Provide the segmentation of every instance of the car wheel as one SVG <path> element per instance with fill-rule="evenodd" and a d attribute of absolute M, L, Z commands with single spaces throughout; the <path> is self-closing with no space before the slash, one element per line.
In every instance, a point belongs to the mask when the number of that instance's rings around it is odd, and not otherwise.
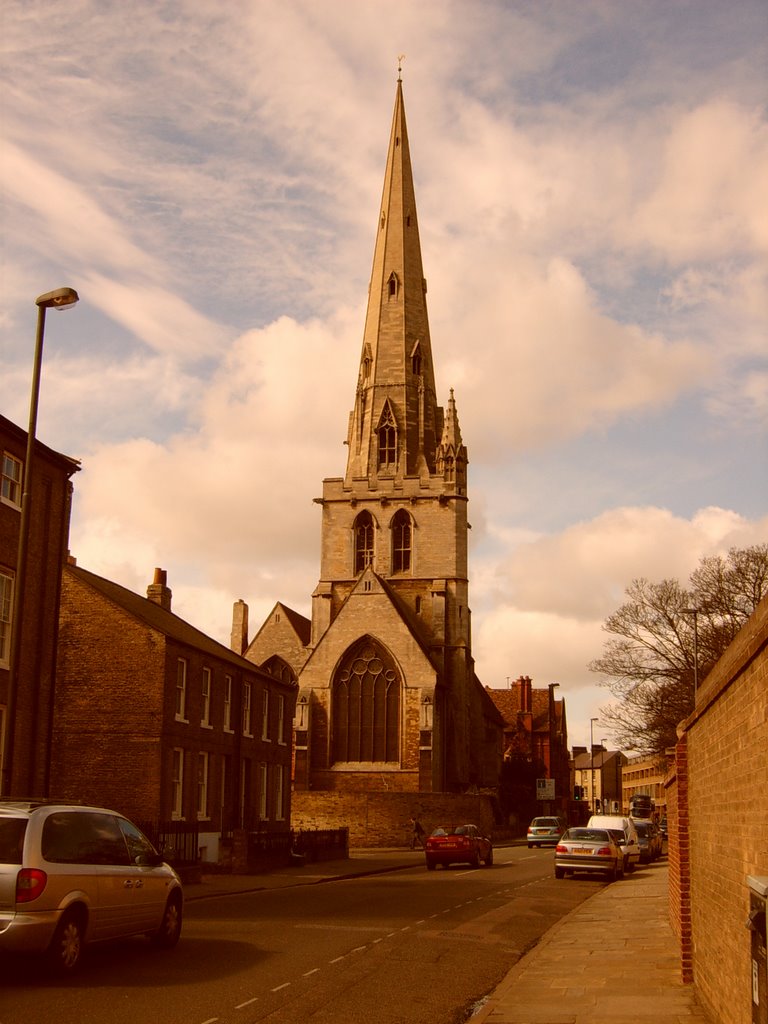
<path fill-rule="evenodd" d="M 493 850 L 494 849 L 490 848 L 484 862 L 486 867 L 489 867 L 493 865 Z"/>
<path fill-rule="evenodd" d="M 470 867 L 474 869 L 479 868 L 480 861 L 479 856 L 476 852 L 473 857 L 469 861 Z"/>
<path fill-rule="evenodd" d="M 182 901 L 179 895 L 175 894 L 170 896 L 166 905 L 160 927 L 150 935 L 151 943 L 160 948 L 173 948 L 177 943 L 181 934 L 182 922 Z"/>
<path fill-rule="evenodd" d="M 75 911 L 70 911 L 65 913 L 57 926 L 47 952 L 47 959 L 53 971 L 59 974 L 71 974 L 77 969 L 81 961 L 85 940 L 85 919 L 83 914 Z"/>
<path fill-rule="evenodd" d="M 556 879 L 561 879 L 565 877 L 565 872 L 563 868 L 559 867 L 555 867 L 554 872 Z"/>

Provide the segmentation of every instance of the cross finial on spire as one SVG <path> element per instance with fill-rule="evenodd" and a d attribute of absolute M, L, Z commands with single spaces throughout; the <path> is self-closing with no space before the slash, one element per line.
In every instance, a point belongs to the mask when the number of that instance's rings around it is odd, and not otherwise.
<path fill-rule="evenodd" d="M 406 54 L 399 54 L 398 57 L 398 82 L 402 82 L 401 76 L 402 66 L 402 62 L 405 58 Z"/>

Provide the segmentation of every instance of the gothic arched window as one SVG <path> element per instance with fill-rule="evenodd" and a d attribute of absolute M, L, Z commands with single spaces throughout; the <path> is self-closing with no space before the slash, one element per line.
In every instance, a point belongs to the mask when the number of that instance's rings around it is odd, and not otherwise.
<path fill-rule="evenodd" d="M 374 551 L 374 525 L 373 518 L 369 511 L 363 511 L 357 516 L 354 526 L 354 569 L 355 575 L 359 574 L 368 566 L 372 564 Z"/>
<path fill-rule="evenodd" d="M 392 523 L 392 572 L 397 573 L 409 572 L 411 568 L 412 544 L 412 525 L 410 515 L 404 509 L 400 509 L 393 518 Z"/>
<path fill-rule="evenodd" d="M 291 667 L 283 658 L 278 655 L 273 655 L 260 667 L 275 678 L 295 686 L 297 680 L 297 675 Z"/>
<path fill-rule="evenodd" d="M 397 445 L 397 427 L 391 407 L 388 403 L 382 414 L 377 432 L 378 438 L 378 465 L 379 471 L 393 473 L 395 469 Z"/>
<path fill-rule="evenodd" d="M 366 636 L 349 650 L 340 664 L 332 684 L 332 762 L 399 762 L 400 746 L 400 704 L 401 682 L 399 673 L 392 659 L 380 643 Z"/>

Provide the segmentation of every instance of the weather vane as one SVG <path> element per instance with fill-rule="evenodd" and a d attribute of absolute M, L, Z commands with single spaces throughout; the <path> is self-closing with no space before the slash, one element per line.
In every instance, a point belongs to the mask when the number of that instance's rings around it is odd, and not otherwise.
<path fill-rule="evenodd" d="M 401 81 L 402 62 L 405 58 L 406 54 L 399 54 L 398 57 L 398 81 Z"/>

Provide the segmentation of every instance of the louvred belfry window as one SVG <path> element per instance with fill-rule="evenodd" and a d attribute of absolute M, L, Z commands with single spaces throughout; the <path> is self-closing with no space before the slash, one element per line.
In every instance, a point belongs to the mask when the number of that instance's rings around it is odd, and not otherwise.
<path fill-rule="evenodd" d="M 399 673 L 393 661 L 384 648 L 370 637 L 366 637 L 352 648 L 342 661 L 334 678 L 332 694 L 332 758 L 334 763 L 353 762 L 399 762 L 401 682 Z"/>
<path fill-rule="evenodd" d="M 374 546 L 374 525 L 372 516 L 369 512 L 363 511 L 356 518 L 354 527 L 355 561 L 355 575 L 359 575 L 365 568 L 373 562 Z"/>
<path fill-rule="evenodd" d="M 392 570 L 396 573 L 410 572 L 411 567 L 412 539 L 412 529 L 411 518 L 405 510 L 401 509 L 395 515 L 392 522 Z"/>
<path fill-rule="evenodd" d="M 396 424 L 391 407 L 387 404 L 382 414 L 378 430 L 378 467 L 380 472 L 394 472 L 396 460 L 397 440 L 397 433 Z"/>

